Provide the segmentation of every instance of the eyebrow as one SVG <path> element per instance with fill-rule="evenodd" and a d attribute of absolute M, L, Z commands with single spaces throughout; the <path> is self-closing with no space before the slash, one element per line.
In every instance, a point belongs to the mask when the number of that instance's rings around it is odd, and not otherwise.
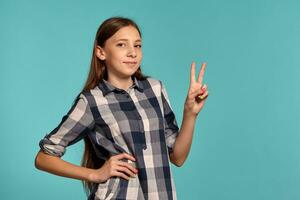
<path fill-rule="evenodd" d="M 120 39 L 116 40 L 116 42 L 119 41 L 128 41 L 128 39 Z M 138 39 L 134 42 L 141 42 L 141 39 Z"/>

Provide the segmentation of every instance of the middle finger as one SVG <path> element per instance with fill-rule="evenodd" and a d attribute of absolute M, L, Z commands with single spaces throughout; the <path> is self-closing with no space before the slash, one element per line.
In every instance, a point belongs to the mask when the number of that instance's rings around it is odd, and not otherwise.
<path fill-rule="evenodd" d="M 198 82 L 202 85 L 203 78 L 206 67 L 206 63 L 203 63 L 200 71 L 198 77 Z"/>
<path fill-rule="evenodd" d="M 137 173 L 138 173 L 138 170 L 130 164 L 126 162 L 120 161 L 118 161 L 117 164 L 118 164 L 125 167 L 129 168 L 132 172 Z"/>

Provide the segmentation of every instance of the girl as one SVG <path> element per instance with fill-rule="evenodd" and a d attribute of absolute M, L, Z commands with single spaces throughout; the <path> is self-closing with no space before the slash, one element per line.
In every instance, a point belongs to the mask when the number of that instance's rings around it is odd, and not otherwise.
<path fill-rule="evenodd" d="M 206 64 L 203 64 L 197 80 L 195 80 L 195 62 L 191 66 L 191 79 L 188 94 L 184 106 L 183 124 L 179 130 L 175 116 L 172 110 L 164 84 L 159 80 L 143 75 L 141 68 L 142 54 L 142 44 L 141 33 L 137 25 L 133 20 L 122 17 L 113 17 L 104 21 L 100 26 L 96 34 L 90 70 L 85 86 L 76 98 L 71 108 L 57 127 L 40 140 L 39 145 L 41 149 L 36 156 L 35 163 L 36 168 L 57 175 L 82 180 L 89 199 L 124 199 L 137 200 L 176 199 L 176 190 L 170 166 L 170 162 L 177 166 L 182 166 L 188 155 L 190 149 L 196 117 L 202 108 L 208 93 L 206 85 L 202 86 L 202 80 Z M 81 166 L 74 165 L 61 159 L 65 152 L 67 147 L 77 142 L 84 138 L 85 146 Z"/>

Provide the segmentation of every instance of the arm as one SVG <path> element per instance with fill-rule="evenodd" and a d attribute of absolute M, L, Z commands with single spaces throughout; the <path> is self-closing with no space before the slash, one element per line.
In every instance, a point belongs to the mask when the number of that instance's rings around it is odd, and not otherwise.
<path fill-rule="evenodd" d="M 87 168 L 75 165 L 65 161 L 60 158 L 60 157 L 49 155 L 40 150 L 37 155 L 35 159 L 35 167 L 40 170 L 41 170 L 60 176 L 82 180 L 90 181 L 90 177 L 94 170 L 92 169 Z"/>
<path fill-rule="evenodd" d="M 206 64 L 204 63 L 198 76 L 197 82 L 194 77 L 195 77 L 195 63 L 193 62 L 191 66 L 191 80 L 189 89 L 187 97 L 185 102 L 184 109 L 183 119 L 181 128 L 174 144 L 173 150 L 170 154 L 170 158 L 171 162 L 177 166 L 182 166 L 186 159 L 189 153 L 191 147 L 194 129 L 196 119 L 199 113 L 203 107 L 208 94 L 207 86 L 205 84 L 202 88 L 202 81 Z"/>
<path fill-rule="evenodd" d="M 77 142 L 88 134 L 89 129 L 93 127 L 94 122 L 86 97 L 82 95 L 77 96 L 76 100 L 71 107 L 68 112 L 62 119 L 59 125 L 43 138 L 39 141 L 40 150 L 36 156 L 35 161 L 35 167 L 38 169 L 61 176 L 63 176 L 83 180 L 89 180 L 89 175 L 92 171 L 92 170 L 72 164 L 61 159 L 61 158 L 65 153 L 67 147 Z"/>
<path fill-rule="evenodd" d="M 92 169 L 75 165 L 65 161 L 60 158 L 55 156 L 49 155 L 40 150 L 37 155 L 35 161 L 35 166 L 36 168 L 56 175 L 75 179 L 84 180 L 90 182 L 100 183 L 105 181 L 112 176 L 116 176 L 121 177 L 127 180 L 131 177 L 135 177 L 137 173 L 137 169 L 132 166 L 128 163 L 119 160 L 126 159 L 131 160 L 135 163 L 135 158 L 132 156 L 126 153 L 119 154 L 111 157 L 107 160 L 101 168 L 96 169 Z"/>
<path fill-rule="evenodd" d="M 192 142 L 193 135 L 196 118 L 195 116 L 191 116 L 184 114 L 182 123 L 178 136 L 176 140 L 173 148 L 173 152 L 170 153 L 170 161 L 178 167 L 182 166 L 187 157 L 189 153 Z"/>
<path fill-rule="evenodd" d="M 137 170 L 127 162 L 119 161 L 125 158 L 134 161 L 134 158 L 130 155 L 125 153 L 113 156 L 111 156 L 99 169 L 92 169 L 72 164 L 61 159 L 61 158 L 65 153 L 67 147 L 77 142 L 88 134 L 89 130 L 93 128 L 94 122 L 91 111 L 88 105 L 87 99 L 82 95 L 77 98 L 75 103 L 66 115 L 62 119 L 61 123 L 52 131 L 43 138 L 39 143 L 41 149 L 38 153 L 35 159 L 35 168 L 57 175 L 86 181 L 99 183 L 105 181 L 112 176 L 118 176 L 123 178 L 129 180 L 129 176 L 134 176 L 134 173 L 137 173 Z"/>

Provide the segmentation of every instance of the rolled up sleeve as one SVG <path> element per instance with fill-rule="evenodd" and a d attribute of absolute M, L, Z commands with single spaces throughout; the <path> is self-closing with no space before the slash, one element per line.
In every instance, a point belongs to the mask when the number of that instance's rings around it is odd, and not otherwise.
<path fill-rule="evenodd" d="M 177 137 L 179 133 L 179 129 L 176 118 L 170 103 L 166 88 L 162 82 L 160 80 L 161 86 L 161 90 L 162 102 L 164 111 L 164 115 L 165 133 L 166 143 L 169 153 L 173 152 L 173 147 Z"/>
<path fill-rule="evenodd" d="M 62 117 L 61 121 L 57 127 L 53 129 L 50 133 L 46 134 L 43 139 L 40 140 L 39 145 L 42 150 L 47 154 L 55 156 L 60 157 L 64 155 L 66 151 L 66 147 L 76 143 L 77 142 L 87 136 L 87 135 L 94 125 L 94 120 L 89 106 L 86 98 L 81 92 L 76 98 L 73 104 L 67 113 Z"/>

